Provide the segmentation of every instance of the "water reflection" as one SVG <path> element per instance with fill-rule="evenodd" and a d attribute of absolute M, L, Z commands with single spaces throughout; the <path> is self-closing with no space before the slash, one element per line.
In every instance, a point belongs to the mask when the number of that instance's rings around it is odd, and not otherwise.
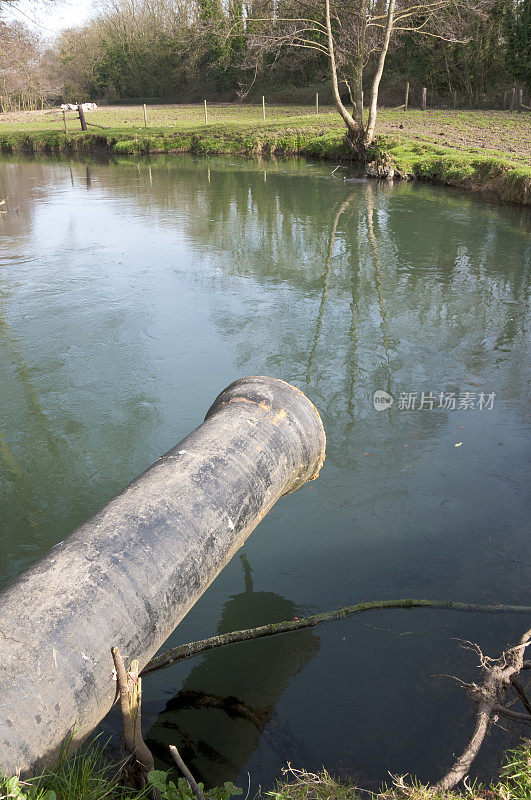
<path fill-rule="evenodd" d="M 335 239 L 337 231 L 339 220 L 342 214 L 348 207 L 355 195 L 352 194 L 340 204 L 334 217 L 329 237 L 329 246 L 324 268 L 322 296 L 318 311 L 312 345 L 309 356 L 307 374 L 307 383 L 311 384 L 311 376 L 320 335 L 323 323 L 323 318 L 328 292 L 328 285 L 334 250 Z"/>
<path fill-rule="evenodd" d="M 78 235 L 81 222 L 67 205 L 61 209 L 61 224 L 48 226 L 49 200 L 46 193 L 56 194 L 62 206 L 66 176 L 73 176 L 72 165 L 60 167 L 59 173 L 45 164 L 7 165 L 0 173 L 0 193 L 6 196 L 7 215 L 2 216 L 0 250 L 0 501 L 2 505 L 0 545 L 0 585 L 18 573 L 86 517 L 88 508 L 100 504 L 123 485 L 124 476 L 134 477 L 140 466 L 147 466 L 146 453 L 152 450 L 149 430 L 156 421 L 156 412 L 147 421 L 145 411 L 153 400 L 146 385 L 124 387 L 124 373 L 145 372 L 142 339 L 126 333 L 131 322 L 114 303 L 106 304 L 104 282 L 86 271 L 92 269 L 93 249 Z M 128 339 L 134 353 L 133 365 L 120 365 L 119 342 Z M 128 441 L 133 438 L 146 452 L 131 462 Z M 114 379 L 122 383 L 119 401 L 110 398 L 109 389 Z M 91 166 L 83 167 L 87 189 L 90 185 Z M 121 476 L 116 475 L 117 461 L 122 465 Z M 102 349 L 109 342 L 119 349 Z M 93 411 L 88 420 L 85 413 L 90 405 Z M 44 231 L 39 219 L 45 217 Z"/>
<path fill-rule="evenodd" d="M 280 718 L 275 709 L 290 680 L 300 673 L 319 651 L 319 638 L 310 628 L 289 635 L 246 642 L 208 652 L 190 672 L 177 695 L 170 699 L 149 732 L 149 745 L 157 756 L 169 766 L 173 765 L 168 750 L 169 744 L 177 744 L 184 760 L 207 786 L 221 785 L 242 772 L 261 740 L 271 749 L 280 768 L 286 761 L 295 759 L 299 763 L 308 762 L 309 756 L 306 746 L 292 734 L 288 721 Z M 254 590 L 251 566 L 243 554 L 241 560 L 244 569 L 245 591 L 233 596 L 225 603 L 217 629 L 218 634 L 246 627 L 253 627 L 270 622 L 293 618 L 298 612 L 295 604 L 273 593 Z"/>

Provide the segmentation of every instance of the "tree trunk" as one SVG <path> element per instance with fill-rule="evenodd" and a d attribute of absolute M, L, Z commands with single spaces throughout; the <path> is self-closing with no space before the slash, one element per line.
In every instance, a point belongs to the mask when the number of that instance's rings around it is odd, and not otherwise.
<path fill-rule="evenodd" d="M 354 94 L 356 105 L 356 120 L 359 130 L 363 132 L 363 60 L 360 58 L 356 63 L 356 71 L 354 89 Z"/>
<path fill-rule="evenodd" d="M 330 10 L 330 0 L 325 0 L 325 11 L 329 58 L 334 102 L 347 128 L 347 137 L 349 142 L 352 147 L 360 156 L 364 156 L 363 135 L 363 125 L 360 127 L 358 123 L 348 111 L 341 100 L 338 83 L 333 37 L 331 25 Z M 356 93 L 358 86 L 358 79 L 356 85 Z M 394 4 L 395 0 L 391 0 Z"/>
<path fill-rule="evenodd" d="M 369 110 L 369 116 L 364 139 L 365 146 L 369 145 L 373 142 L 376 122 L 377 110 L 377 105 L 379 86 L 383 71 L 394 20 L 394 16 L 395 0 L 389 0 L 389 3 L 384 38 L 378 61 L 377 69 L 372 83 Z"/>

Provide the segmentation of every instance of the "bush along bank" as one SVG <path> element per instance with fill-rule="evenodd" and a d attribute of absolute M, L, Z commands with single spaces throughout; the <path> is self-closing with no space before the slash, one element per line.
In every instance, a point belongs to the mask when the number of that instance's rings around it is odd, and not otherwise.
<path fill-rule="evenodd" d="M 104 133 L 67 133 L 56 131 L 12 132 L 0 134 L 0 152 L 32 154 L 93 154 L 100 153 L 143 156 L 162 154 L 225 155 L 243 155 L 253 157 L 297 156 L 344 161 L 357 160 L 341 129 L 325 130 L 284 127 L 278 128 L 247 129 L 243 126 L 220 126 L 203 129 L 170 131 L 166 129 L 154 129 L 147 132 L 143 129 L 109 130 Z M 369 149 L 366 170 L 368 176 L 385 179 L 419 180 L 487 193 L 505 201 L 529 206 L 531 196 L 531 167 L 515 162 L 504 156 L 489 152 L 483 154 L 411 140 L 380 136 Z"/>

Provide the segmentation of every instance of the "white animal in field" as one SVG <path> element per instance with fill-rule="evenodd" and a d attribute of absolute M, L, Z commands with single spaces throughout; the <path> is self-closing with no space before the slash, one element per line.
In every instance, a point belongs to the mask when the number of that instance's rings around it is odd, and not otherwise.
<path fill-rule="evenodd" d="M 83 111 L 90 111 L 97 110 L 97 104 L 95 103 L 89 102 L 81 104 L 81 106 Z M 66 104 L 61 104 L 60 108 L 64 111 L 71 110 L 76 111 L 79 109 L 77 104 L 68 103 Z"/>

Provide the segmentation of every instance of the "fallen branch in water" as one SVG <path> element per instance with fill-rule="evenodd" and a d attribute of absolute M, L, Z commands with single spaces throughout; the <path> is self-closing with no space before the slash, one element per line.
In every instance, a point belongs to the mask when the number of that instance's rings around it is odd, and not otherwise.
<path fill-rule="evenodd" d="M 450 791 L 467 775 L 471 765 L 479 751 L 492 722 L 500 715 L 515 722 L 531 725 L 531 705 L 523 687 L 519 682 L 517 676 L 524 667 L 524 658 L 525 648 L 531 644 L 531 628 L 522 635 L 518 645 L 506 649 L 497 660 L 484 655 L 478 645 L 467 642 L 480 658 L 480 666 L 484 673 L 483 681 L 479 685 L 475 683 L 465 684 L 470 699 L 476 709 L 476 721 L 473 733 L 462 755 L 458 757 L 451 768 L 434 787 L 435 790 Z M 510 687 L 514 688 L 528 713 L 522 714 L 512 711 L 505 704 Z"/>
<path fill-rule="evenodd" d="M 397 608 L 407 609 L 418 608 L 427 608 L 482 613 L 498 613 L 531 614 L 531 606 L 493 605 L 484 605 L 447 601 L 400 599 L 402 600 L 374 601 L 360 603 L 330 612 L 324 612 L 299 619 L 288 620 L 243 630 L 230 632 L 194 642 L 183 644 L 169 650 L 149 662 L 139 675 L 146 676 L 153 672 L 215 648 L 243 641 L 261 638 L 319 625 L 326 622 L 345 618 L 354 614 L 374 610 Z"/>
<path fill-rule="evenodd" d="M 518 678 L 520 671 L 531 668 L 531 662 L 524 661 L 525 648 L 531 643 L 531 628 L 521 638 L 517 645 L 504 651 L 498 660 L 485 657 L 478 645 L 467 641 L 468 647 L 478 653 L 485 676 L 481 684 L 467 684 L 455 678 L 468 689 L 469 696 L 476 707 L 476 723 L 474 731 L 465 750 L 445 776 L 433 787 L 433 791 L 447 791 L 455 787 L 467 774 L 480 749 L 491 723 L 501 716 L 518 723 L 531 724 L 531 702 Z M 444 601 L 403 599 L 399 600 L 365 602 L 333 611 L 219 635 L 173 648 L 147 663 L 141 675 L 145 675 L 215 648 L 243 641 L 271 636 L 314 626 L 367 611 L 397 608 L 407 609 L 424 608 L 481 613 L 506 613 L 531 615 L 531 606 L 495 605 L 485 605 Z M 528 714 L 516 712 L 506 706 L 507 693 L 512 687 Z M 407 797 L 413 791 L 402 779 L 400 785 L 395 784 Z"/>

